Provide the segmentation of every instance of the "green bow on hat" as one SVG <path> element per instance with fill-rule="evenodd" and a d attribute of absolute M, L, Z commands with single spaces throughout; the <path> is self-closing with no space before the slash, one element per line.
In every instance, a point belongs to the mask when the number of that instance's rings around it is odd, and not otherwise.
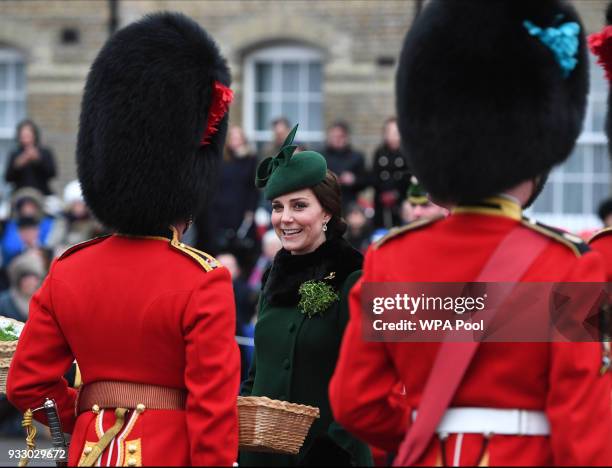
<path fill-rule="evenodd" d="M 292 144 L 299 125 L 296 124 L 286 138 L 277 156 L 265 158 L 257 167 L 255 183 L 257 188 L 263 188 L 265 198 L 270 200 L 281 195 L 317 185 L 325 179 L 327 168 L 326 159 L 320 154 L 313 151 L 294 152 L 298 145 Z"/>

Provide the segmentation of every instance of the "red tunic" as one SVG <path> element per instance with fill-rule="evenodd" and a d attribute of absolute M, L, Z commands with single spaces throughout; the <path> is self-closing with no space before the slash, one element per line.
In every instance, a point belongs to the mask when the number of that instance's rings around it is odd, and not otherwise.
<path fill-rule="evenodd" d="M 393 452 L 397 451 L 410 421 L 412 411 L 418 407 L 423 389 L 440 343 L 398 343 L 364 342 L 361 333 L 360 293 L 363 282 L 467 282 L 475 280 L 501 240 L 521 221 L 520 207 L 504 199 L 494 198 L 484 207 L 461 208 L 447 218 L 418 228 L 410 228 L 369 249 L 366 257 L 363 276 L 350 293 L 350 320 L 346 330 L 337 367 L 330 385 L 330 400 L 334 416 L 345 428 L 367 442 Z M 480 434 L 451 435 L 444 446 L 447 463 L 471 465 L 481 462 L 492 465 L 612 465 L 612 414 L 610 400 L 610 379 L 599 376 L 602 352 L 600 343 L 482 343 L 451 402 L 451 407 L 479 407 L 544 411 L 551 425 L 551 436 L 492 435 L 483 457 L 479 458 L 484 439 Z M 604 280 L 602 258 L 594 252 L 586 253 L 583 245 L 558 233 L 524 223 L 526 229 L 533 228 L 549 238 L 548 245 L 526 272 L 521 282 L 585 281 L 599 282 Z M 439 463 L 442 458 L 441 445 L 435 436 L 417 464 L 430 465 Z M 406 394 L 400 395 L 404 385 Z"/>
<path fill-rule="evenodd" d="M 72 433 L 68 464 L 77 465 L 86 445 L 92 445 L 115 421 L 112 408 L 98 415 L 90 410 L 75 418 L 76 392 L 68 387 L 62 376 L 76 357 L 84 384 L 99 381 L 124 381 L 150 384 L 187 390 L 186 410 L 146 410 L 141 414 L 127 413 L 125 426 L 101 457 L 105 465 L 110 453 L 112 465 L 128 461 L 126 453 L 143 465 L 230 465 L 237 459 L 238 431 L 236 400 L 239 384 L 239 352 L 234 338 L 235 324 L 235 308 L 230 275 L 226 269 L 215 264 L 214 259 L 163 238 L 144 238 L 116 235 L 77 246 L 54 263 L 43 285 L 32 299 L 29 317 L 10 368 L 7 391 L 9 400 L 22 411 L 39 406 L 46 396 L 57 401 L 64 431 Z M 41 412 L 35 415 L 43 422 L 47 422 Z"/>

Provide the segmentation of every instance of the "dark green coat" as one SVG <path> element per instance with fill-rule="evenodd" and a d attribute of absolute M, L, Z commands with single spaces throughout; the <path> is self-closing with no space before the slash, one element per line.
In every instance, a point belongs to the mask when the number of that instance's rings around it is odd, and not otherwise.
<path fill-rule="evenodd" d="M 372 465 L 372 460 L 368 447 L 350 435 L 333 420 L 328 397 L 328 385 L 334 371 L 345 326 L 348 320 L 347 296 L 350 289 L 359 276 L 363 257 L 343 240 L 328 240 L 312 254 L 293 256 L 283 250 L 279 252 L 269 273 L 266 277 L 261 297 L 258 319 L 255 331 L 255 352 L 249 378 L 243 383 L 241 395 L 261 396 L 319 407 L 321 416 L 312 425 L 301 451 L 297 456 L 289 456 L 241 451 L 240 466 L 283 465 L 296 465 L 306 463 L 316 463 L 322 459 L 329 464 L 350 463 L 358 465 Z M 322 314 L 309 318 L 298 309 L 299 295 L 296 291 L 302 283 L 313 279 L 328 282 L 338 293 L 341 299 L 335 302 Z"/>

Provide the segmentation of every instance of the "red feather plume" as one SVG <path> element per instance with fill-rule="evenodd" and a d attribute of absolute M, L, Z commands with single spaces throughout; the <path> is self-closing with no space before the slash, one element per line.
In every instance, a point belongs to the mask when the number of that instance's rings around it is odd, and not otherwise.
<path fill-rule="evenodd" d="M 608 81 L 612 81 L 612 26 L 608 25 L 601 30 L 600 32 L 589 35 L 588 42 L 589 47 L 592 53 L 597 56 L 597 63 L 601 65 L 604 68 L 606 77 Z"/>
<path fill-rule="evenodd" d="M 233 91 L 218 81 L 214 81 L 212 100 L 207 119 L 207 125 L 200 142 L 201 146 L 204 146 L 210 143 L 210 137 L 218 131 L 218 124 L 226 114 L 233 99 Z"/>

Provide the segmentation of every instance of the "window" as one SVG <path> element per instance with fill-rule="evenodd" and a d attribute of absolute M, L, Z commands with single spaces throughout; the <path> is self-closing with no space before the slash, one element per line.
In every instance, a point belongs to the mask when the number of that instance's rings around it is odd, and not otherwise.
<path fill-rule="evenodd" d="M 530 211 L 535 218 L 543 222 L 576 232 L 595 228 L 601 225 L 596 213 L 599 203 L 610 195 L 611 177 L 606 135 L 604 129 L 607 105 L 608 84 L 600 66 L 595 63 L 595 59 L 591 58 L 590 74 L 591 88 L 583 131 L 571 156 L 563 165 L 554 169 L 544 190 Z"/>
<path fill-rule="evenodd" d="M 282 116 L 287 118 L 291 125 L 300 124 L 297 141 L 316 145 L 324 140 L 323 124 L 322 73 L 321 53 L 314 49 L 300 46 L 276 46 L 259 50 L 248 56 L 245 62 L 244 89 L 244 122 L 245 130 L 249 138 L 259 149 L 272 139 L 271 121 Z"/>
<path fill-rule="evenodd" d="M 8 152 L 14 147 L 15 129 L 18 122 L 25 118 L 26 114 L 26 100 L 25 69 L 22 57 L 17 51 L 10 49 L 0 48 L 0 177 L 4 173 Z M 4 184 L 0 183 L 0 187 Z"/>

